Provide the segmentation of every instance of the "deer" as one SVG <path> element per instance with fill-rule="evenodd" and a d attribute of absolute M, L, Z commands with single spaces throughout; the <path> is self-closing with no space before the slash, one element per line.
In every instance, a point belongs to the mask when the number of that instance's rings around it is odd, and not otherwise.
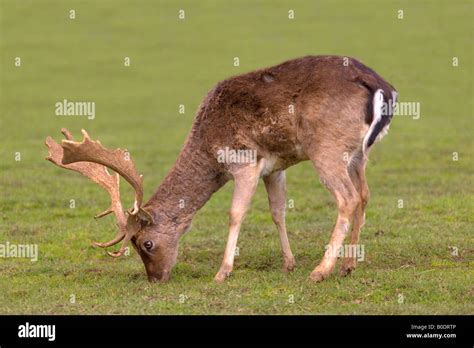
<path fill-rule="evenodd" d="M 62 129 L 65 139 L 59 144 L 49 136 L 45 139 L 48 150 L 47 160 L 60 167 L 81 173 L 104 188 L 110 194 L 111 206 L 96 217 L 114 214 L 117 221 L 118 231 L 113 239 L 107 242 L 93 242 L 96 247 L 108 248 L 122 242 L 119 251 L 107 252 L 114 257 L 123 256 L 130 243 L 140 256 L 150 282 L 167 282 L 177 261 L 179 240 L 190 228 L 194 216 L 214 194 L 229 181 L 235 181 L 229 212 L 229 232 L 221 266 L 214 279 L 220 283 L 231 275 L 240 229 L 260 179 L 264 181 L 272 218 L 278 232 L 283 256 L 283 270 L 290 273 L 296 265 L 287 234 L 285 221 L 286 199 L 286 169 L 303 161 L 310 161 L 323 184 L 335 199 L 338 215 L 322 260 L 310 274 L 310 281 L 319 282 L 329 277 L 335 268 L 338 257 L 333 251 L 342 248 L 346 237 L 350 234 L 349 245 L 357 245 L 365 219 L 365 211 L 370 195 L 365 173 L 369 153 L 375 143 L 381 140 L 387 132 L 393 115 L 387 105 L 395 105 L 398 91 L 374 71 L 354 58 L 338 56 L 306 56 L 273 66 L 232 77 L 218 83 L 207 95 L 199 106 L 190 131 L 175 163 L 148 201 L 143 204 L 143 176 L 139 174 L 129 152 L 121 149 L 109 150 L 83 130 L 83 140 L 78 143 L 67 129 Z M 120 199 L 119 182 L 121 176 L 134 188 L 135 196 L 133 206 L 125 211 Z M 254 151 L 254 161 L 219 160 L 218 152 L 225 148 L 240 151 Z M 356 269 L 357 257 L 344 255 L 339 275 L 348 276 Z"/>

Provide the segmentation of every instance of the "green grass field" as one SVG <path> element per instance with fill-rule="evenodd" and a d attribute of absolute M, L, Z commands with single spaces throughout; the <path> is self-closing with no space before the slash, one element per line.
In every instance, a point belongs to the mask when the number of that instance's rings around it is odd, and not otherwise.
<path fill-rule="evenodd" d="M 198 1 L 22 1 L 0 0 L 1 30 L 1 209 L 0 244 L 38 244 L 38 262 L 16 258 L 0 258 L 0 314 L 75 314 L 474 314 L 474 300 L 473 71 L 473 1 L 464 1 Z M 223 284 L 213 283 L 223 255 L 227 234 L 227 215 L 233 184 L 229 183 L 196 215 L 192 230 L 181 239 L 179 259 L 169 284 L 149 284 L 139 256 L 133 251 L 128 257 L 113 260 L 102 250 L 91 247 L 92 240 L 106 241 L 116 233 L 112 216 L 96 222 L 92 217 L 110 204 L 106 193 L 82 176 L 56 167 L 44 160 L 47 151 L 43 141 L 48 134 L 59 140 L 61 127 L 67 127 L 78 137 L 82 127 L 109 148 L 128 147 L 145 179 L 145 195 L 150 196 L 175 161 L 193 120 L 194 112 L 207 91 L 224 78 L 309 54 L 333 54 L 356 57 L 382 75 L 398 89 L 401 101 L 420 102 L 421 118 L 395 116 L 388 136 L 373 149 L 367 171 L 372 197 L 367 210 L 367 222 L 360 237 L 367 256 L 350 278 L 340 278 L 337 273 L 318 285 L 307 280 L 311 271 L 320 260 L 337 215 L 334 199 L 322 186 L 309 161 L 288 169 L 288 196 L 295 204 L 287 213 L 287 226 L 298 269 L 284 275 L 277 231 L 272 223 L 263 184 L 259 188 L 240 234 L 238 255 L 232 277 Z M 96 102 L 96 118 L 55 116 L 55 103 L 63 100 Z M 122 188 L 127 206 L 132 202 L 132 190 L 124 184 Z M 185 9 L 185 20 L 178 19 L 178 10 Z M 131 58 L 131 66 L 124 67 L 124 56 Z M 290 9 L 296 11 L 294 20 L 287 19 Z M 76 19 L 69 19 L 69 10 L 76 10 Z M 179 104 L 185 105 L 185 115 L 178 112 Z M 21 67 L 15 66 L 15 57 L 21 57 Z M 240 66 L 234 67 L 234 57 L 240 57 Z M 458 58 L 459 66 L 453 66 L 453 56 Z M 75 199 L 75 209 L 70 208 L 70 199 Z M 404 19 L 396 18 L 402 8 Z"/>

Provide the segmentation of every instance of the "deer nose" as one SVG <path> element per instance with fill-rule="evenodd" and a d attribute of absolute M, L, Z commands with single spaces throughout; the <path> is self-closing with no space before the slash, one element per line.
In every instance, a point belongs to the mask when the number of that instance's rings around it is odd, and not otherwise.
<path fill-rule="evenodd" d="M 169 281 L 170 277 L 170 271 L 163 271 L 161 272 L 157 272 L 153 274 L 149 274 L 148 276 L 148 280 L 151 282 L 165 282 Z"/>

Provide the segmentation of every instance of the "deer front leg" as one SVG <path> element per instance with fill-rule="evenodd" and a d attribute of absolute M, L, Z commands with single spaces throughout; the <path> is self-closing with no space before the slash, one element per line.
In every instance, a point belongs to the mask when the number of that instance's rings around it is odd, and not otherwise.
<path fill-rule="evenodd" d="M 360 196 L 353 185 L 345 166 L 332 165 L 319 170 L 321 179 L 327 188 L 332 192 L 336 199 L 338 208 L 338 215 L 335 227 L 334 227 L 330 241 L 326 247 L 326 251 L 321 262 L 313 271 L 310 276 L 311 280 L 318 282 L 323 280 L 331 274 L 335 266 L 340 248 L 342 247 L 345 237 L 348 233 L 350 224 L 356 208 L 360 201 Z"/>
<path fill-rule="evenodd" d="M 277 227 L 279 234 L 281 245 L 284 261 L 284 271 L 288 272 L 293 270 L 295 266 L 295 260 L 291 250 L 286 230 L 285 221 L 286 195 L 286 189 L 285 184 L 286 180 L 285 175 L 285 171 L 279 171 L 263 178 L 268 195 L 269 203 L 273 221 Z"/>
<path fill-rule="evenodd" d="M 231 274 L 233 267 L 236 247 L 240 228 L 246 212 L 250 204 L 252 196 L 255 192 L 263 165 L 264 158 L 256 166 L 248 165 L 244 167 L 240 167 L 232 172 L 234 177 L 235 185 L 229 216 L 229 234 L 223 260 L 219 271 L 215 277 L 215 281 L 222 282 Z"/>

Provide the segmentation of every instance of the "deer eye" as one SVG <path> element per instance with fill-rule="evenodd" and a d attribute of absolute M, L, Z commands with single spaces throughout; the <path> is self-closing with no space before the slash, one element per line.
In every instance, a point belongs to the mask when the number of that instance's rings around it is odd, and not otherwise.
<path fill-rule="evenodd" d="M 153 242 L 149 240 L 148 240 L 146 241 L 145 241 L 143 245 L 144 245 L 144 246 L 149 252 L 153 247 Z"/>

